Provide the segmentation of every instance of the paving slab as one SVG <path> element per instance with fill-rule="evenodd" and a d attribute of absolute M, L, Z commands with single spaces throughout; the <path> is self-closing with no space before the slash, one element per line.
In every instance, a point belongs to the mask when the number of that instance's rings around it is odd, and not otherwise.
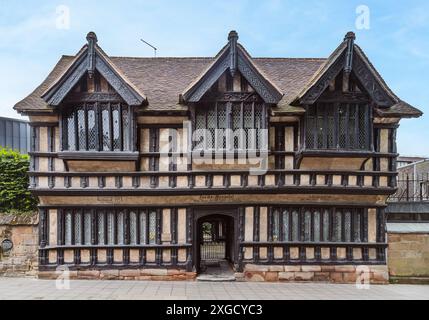
<path fill-rule="evenodd" d="M 347 300 L 372 299 L 401 300 L 408 299 L 429 300 L 429 285 L 411 285 L 401 284 L 379 285 L 370 285 L 368 289 L 360 289 L 352 284 L 306 283 L 261 283 L 239 282 L 211 282 L 137 281 L 103 280 L 70 280 L 70 289 L 64 288 L 57 288 L 55 280 L 37 280 L 29 278 L 0 278 L 0 300 L 10 300 L 14 299 L 25 300 L 62 300 L 66 299 L 79 300 L 107 299 L 112 300 L 149 300 L 153 299 L 168 300 L 213 300 L 222 299 L 265 300 L 269 299 L 282 300 L 310 299 L 314 300 L 323 299 Z"/>

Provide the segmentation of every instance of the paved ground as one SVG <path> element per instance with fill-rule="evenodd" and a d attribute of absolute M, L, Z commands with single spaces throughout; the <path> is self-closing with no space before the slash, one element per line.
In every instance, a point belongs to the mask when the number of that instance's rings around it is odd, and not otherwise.
<path fill-rule="evenodd" d="M 239 282 L 187 282 L 141 281 L 113 281 L 75 280 L 70 282 L 70 289 L 58 290 L 54 280 L 40 280 L 25 278 L 0 278 L 0 299 L 116 299 L 166 299 L 170 300 L 195 299 L 213 300 L 218 299 L 249 299 L 253 300 L 272 299 L 429 299 L 429 285 L 371 285 L 369 289 L 357 289 L 354 285 L 342 284 L 310 283 L 261 283 Z"/>
<path fill-rule="evenodd" d="M 205 262 L 205 266 L 203 267 L 204 271 L 197 278 L 197 280 L 202 281 L 235 281 L 234 272 L 229 264 L 225 259 L 220 261 L 209 261 Z"/>

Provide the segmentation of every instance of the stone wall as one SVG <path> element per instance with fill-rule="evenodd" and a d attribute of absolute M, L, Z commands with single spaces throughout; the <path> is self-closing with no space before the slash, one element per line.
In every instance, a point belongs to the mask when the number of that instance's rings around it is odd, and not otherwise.
<path fill-rule="evenodd" d="M 393 282 L 429 282 L 429 233 L 388 233 L 388 265 L 391 278 Z"/>
<path fill-rule="evenodd" d="M 387 284 L 389 280 L 388 270 L 386 265 L 364 265 L 360 266 L 354 265 L 270 265 L 263 265 L 247 264 L 244 269 L 244 273 L 236 274 L 237 279 L 243 281 L 272 282 L 283 281 L 288 282 L 315 281 L 341 283 L 356 283 L 359 278 L 362 282 L 365 278 L 374 284 Z"/>
<path fill-rule="evenodd" d="M 196 276 L 196 272 L 187 272 L 183 269 L 173 269 L 159 268 L 155 269 L 145 268 L 140 269 L 123 269 L 79 270 L 70 270 L 66 275 L 62 270 L 54 271 L 40 271 L 38 274 L 38 278 L 43 279 L 56 279 L 60 276 L 67 276 L 72 280 L 78 279 L 83 280 L 143 280 L 172 281 L 191 280 L 195 280 Z"/>
<path fill-rule="evenodd" d="M 19 215 L 1 214 L 0 212 L 0 244 L 4 239 L 8 239 L 12 241 L 13 245 L 12 249 L 8 252 L 2 252 L 0 248 L 0 276 L 37 276 L 38 258 L 38 254 L 37 250 L 38 246 L 38 221 L 37 214 L 31 215 Z"/>

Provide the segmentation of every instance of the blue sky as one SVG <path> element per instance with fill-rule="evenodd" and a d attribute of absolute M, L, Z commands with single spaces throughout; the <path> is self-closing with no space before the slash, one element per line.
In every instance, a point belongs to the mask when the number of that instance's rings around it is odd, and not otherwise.
<path fill-rule="evenodd" d="M 241 42 L 253 56 L 294 57 L 327 57 L 339 43 L 349 29 L 357 34 L 357 43 L 361 46 L 392 89 L 399 97 L 422 110 L 426 114 L 418 119 L 402 120 L 398 135 L 398 150 L 404 154 L 429 156 L 429 121 L 426 115 L 429 111 L 429 2 L 425 0 L 417 1 L 283 1 L 279 0 L 263 1 L 250 0 L 208 1 L 197 0 L 165 1 L 158 0 L 136 1 L 58 1 L 0 0 L 0 115 L 19 118 L 11 106 L 29 93 L 43 80 L 62 54 L 75 54 L 85 42 L 86 33 L 91 30 L 97 33 L 99 43 L 108 54 L 119 56 L 153 56 L 153 51 L 138 40 L 143 38 L 158 47 L 158 56 L 214 56 L 225 43 L 228 31 L 234 29 L 238 31 Z M 355 9 L 360 5 L 366 5 L 369 10 L 369 29 L 356 28 L 356 20 L 359 16 Z M 69 28 L 57 28 L 61 13 L 56 10 L 61 5 L 66 6 L 70 12 Z"/>

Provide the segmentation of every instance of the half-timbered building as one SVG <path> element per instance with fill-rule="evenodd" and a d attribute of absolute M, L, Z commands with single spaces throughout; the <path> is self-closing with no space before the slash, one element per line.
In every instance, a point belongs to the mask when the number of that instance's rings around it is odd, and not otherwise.
<path fill-rule="evenodd" d="M 328 58 L 253 58 L 238 41 L 238 34 L 231 30 L 226 44 L 215 57 L 163 58 L 112 57 L 102 50 L 93 31 L 87 35 L 87 42 L 76 55 L 62 57 L 42 84 L 14 107 L 19 113 L 29 116 L 31 128 L 30 188 L 39 199 L 39 276 L 54 275 L 58 266 L 68 266 L 72 278 L 193 279 L 215 260 L 227 261 L 237 279 L 257 281 L 295 280 L 354 281 L 364 272 L 373 282 L 387 282 L 385 222 L 386 198 L 396 190 L 396 133 L 401 118 L 419 117 L 422 113 L 396 96 L 390 89 L 359 46 L 355 44 L 355 35 L 350 32 Z"/>

